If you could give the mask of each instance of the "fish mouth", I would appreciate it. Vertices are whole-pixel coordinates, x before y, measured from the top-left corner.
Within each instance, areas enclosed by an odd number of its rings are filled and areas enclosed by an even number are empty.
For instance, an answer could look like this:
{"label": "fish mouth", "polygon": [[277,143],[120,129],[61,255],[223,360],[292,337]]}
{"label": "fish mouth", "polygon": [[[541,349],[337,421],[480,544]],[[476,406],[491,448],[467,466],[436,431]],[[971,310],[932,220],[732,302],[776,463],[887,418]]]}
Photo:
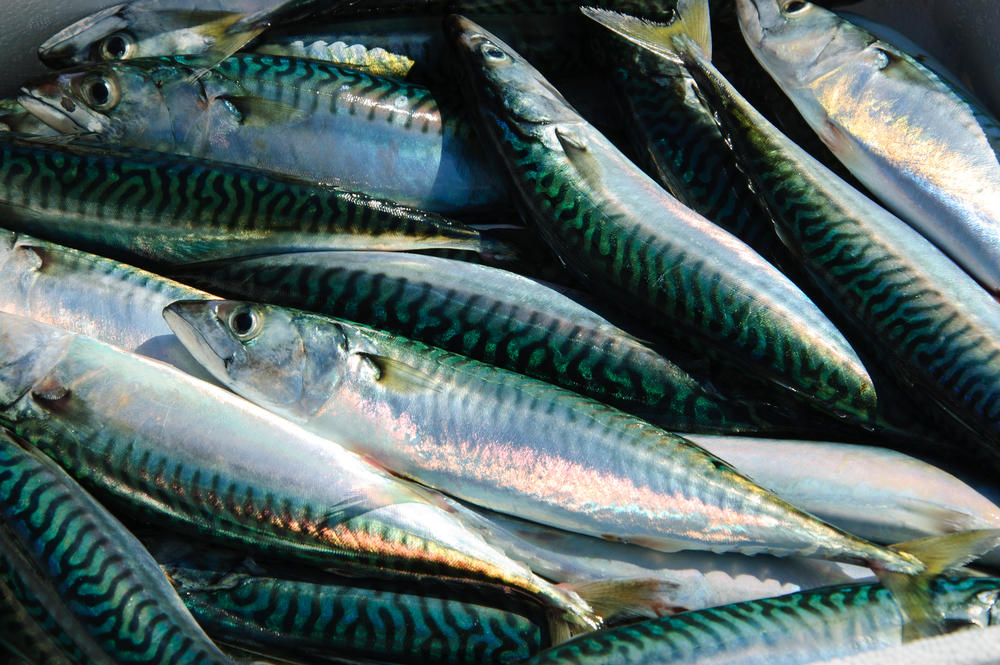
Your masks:
{"label": "fish mouth", "polygon": [[235,358],[245,355],[246,351],[241,343],[233,338],[223,326],[218,301],[187,300],[174,302],[165,307],[162,314],[167,324],[191,355],[208,370],[211,374],[224,383],[228,374],[227,370]]}
{"label": "fish mouth", "polygon": [[760,8],[754,0],[738,0],[737,5],[737,12],[742,33],[747,40],[759,45],[764,39],[768,31],[765,27],[762,20]]}
{"label": "fish mouth", "polygon": [[47,67],[60,69],[84,62],[91,46],[103,38],[128,26],[128,22],[118,14],[127,8],[127,4],[117,4],[94,13],[64,28],[41,44],[38,49],[38,56]]}
{"label": "fish mouth", "polygon": [[26,88],[22,88],[18,101],[26,110],[50,127],[64,134],[87,133],[88,129],[80,124],[65,112],[62,107],[55,104],[40,96],[36,95]]}

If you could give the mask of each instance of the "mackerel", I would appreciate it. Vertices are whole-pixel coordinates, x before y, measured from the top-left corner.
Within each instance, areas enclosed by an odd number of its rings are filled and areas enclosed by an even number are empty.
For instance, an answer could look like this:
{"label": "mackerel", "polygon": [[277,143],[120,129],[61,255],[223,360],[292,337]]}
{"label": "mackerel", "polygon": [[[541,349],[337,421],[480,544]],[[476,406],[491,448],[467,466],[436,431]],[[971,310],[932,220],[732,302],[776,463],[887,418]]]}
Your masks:
{"label": "mackerel", "polygon": [[502,598],[479,592],[468,585],[450,585],[437,579],[428,584],[333,575],[248,561],[240,553],[195,548],[157,537],[149,546],[193,615],[212,637],[221,643],[313,662],[340,662],[344,659],[398,663],[454,665],[512,665],[553,644],[546,617],[540,606],[515,597]]}
{"label": "mackerel", "polygon": [[155,267],[200,260],[278,252],[329,249],[382,249],[451,248],[477,251],[491,247],[477,231],[434,214],[410,209],[356,193],[315,185],[253,169],[152,152],[83,144],[58,145],[0,134],[0,226],[139,265]]}
{"label": "mackerel", "polygon": [[426,494],[410,488],[329,440],[319,438],[223,390],[190,377],[166,365],[129,354],[87,338],[12,315],[0,314],[0,422],[54,459],[80,482],[140,515],[224,543],[349,570],[379,571],[383,575],[435,575],[456,580],[469,579],[540,597],[572,624],[592,626],[596,623],[585,603],[572,593],[556,589],[484,542]]}
{"label": "mackerel", "polygon": [[132,60],[53,74],[27,86],[19,100],[33,113],[62,132],[91,132],[106,142],[228,162],[275,171],[311,182],[331,184],[402,204],[443,213],[481,213],[504,208],[507,200],[503,185],[457,105],[438,99],[425,87],[380,77],[321,61],[268,55],[238,54],[201,73],[197,59],[182,56]]}
{"label": "mackerel", "polygon": [[288,0],[138,0],[127,0],[99,10],[65,27],[39,46],[38,56],[49,68],[62,69],[76,65],[169,54],[200,54],[207,64],[232,54],[267,28],[272,13],[282,6],[290,4]]}
{"label": "mackerel", "polygon": [[[612,31],[600,35],[599,46],[602,59],[608,62],[619,103],[626,118],[634,153],[641,158],[640,164],[666,189],[686,205],[747,243],[765,258],[775,259],[775,249],[780,246],[769,217],[749,189],[747,179],[740,171],[708,105],[698,95],[697,85],[683,66],[641,46]],[[589,18],[600,19],[597,15],[587,14]]]}
{"label": "mackerel", "polygon": [[446,259],[406,253],[340,251],[287,254],[198,264],[172,273],[179,278],[230,298],[252,299],[327,314],[397,334],[509,370],[544,380],[634,413],[667,430],[689,432],[785,431],[793,426],[786,421],[767,422],[765,408],[754,409],[718,395],[710,385],[699,381],[657,352],[581,304],[539,282],[504,270]]}
{"label": "mackerel", "polygon": [[[651,665],[658,662],[676,665],[799,665],[903,644],[905,622],[894,596],[881,585],[854,583],[690,612],[583,635],[535,656],[525,665]],[[953,627],[985,627],[1000,622],[1000,580],[993,578],[936,577],[931,582],[930,591],[934,609]]]}
{"label": "mackerel", "polygon": [[[191,617],[151,555],[129,531],[48,457],[35,450],[25,450],[4,433],[0,438],[0,560],[14,586],[29,589],[44,606],[47,617],[94,663],[195,664],[231,664]],[[38,602],[33,598],[21,598],[21,602]]]}
{"label": "mackerel", "polygon": [[[774,217],[782,239],[802,261],[814,279],[836,305],[865,330],[885,360],[908,385],[918,386],[950,415],[976,435],[975,442],[995,461],[1000,453],[1000,305],[968,275],[922,235],[844,182],[780,133],[741,97],[707,60],[699,46],[683,33],[647,43],[684,61],[716,108],[745,170]],[[686,26],[682,20],[674,29],[679,32]]]}
{"label": "mackerel", "polygon": [[485,134],[504,162],[521,205],[539,225],[549,245],[595,288],[609,293],[616,301],[634,303],[671,337],[773,381],[836,413],[865,417],[875,405],[875,391],[870,378],[849,344],[813,303],[795,285],[741,241],[677,201],[642,172],[568,105],[537,71],[499,40],[467,19],[452,17],[447,26],[459,51]]}
{"label": "mackerel", "polygon": [[738,0],[740,27],[756,58],[783,89],[816,133],[844,165],[869,189],[901,217],[939,247],[995,296],[1000,290],[1000,123],[972,100],[908,54],[831,12],[809,2],[782,3],[775,0]]}
{"label": "mackerel", "polygon": [[685,549],[812,556],[912,573],[921,572],[922,564],[909,554],[879,547],[833,528],[768,493],[692,443],[606,405],[552,385],[385,332],[313,314],[273,306],[227,301],[183,301],[168,306],[164,316],[184,344],[219,380],[238,393],[318,433],[343,441],[388,469],[476,505],[575,532],[640,544],[666,551]]}

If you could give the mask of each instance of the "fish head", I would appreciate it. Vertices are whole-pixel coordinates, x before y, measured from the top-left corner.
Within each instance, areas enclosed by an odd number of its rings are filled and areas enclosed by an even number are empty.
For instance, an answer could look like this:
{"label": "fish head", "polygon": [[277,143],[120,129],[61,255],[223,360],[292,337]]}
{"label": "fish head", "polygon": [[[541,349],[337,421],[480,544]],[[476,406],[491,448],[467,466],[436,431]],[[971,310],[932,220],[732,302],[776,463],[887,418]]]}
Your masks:
{"label": "fish head", "polygon": [[0,413],[9,416],[11,411],[24,396],[44,385],[44,380],[76,336],[68,331],[12,314],[0,312]]}
{"label": "fish head", "polygon": [[800,0],[738,0],[738,13],[741,30],[747,43],[765,69],[781,84],[804,84],[839,66],[852,57],[864,40],[860,32],[836,14],[813,3]]}
{"label": "fish head", "polygon": [[169,8],[160,0],[134,0],[100,10],[68,26],[44,42],[38,49],[38,54],[43,63],[54,69],[156,56],[208,54],[217,59],[228,56],[260,33],[266,25],[249,19],[245,14],[236,12],[201,10],[189,7]]}
{"label": "fish head", "polygon": [[186,95],[179,87],[185,85],[192,88],[188,96],[199,94],[200,82],[179,79],[170,65],[156,61],[136,61],[129,63],[119,63],[69,70],[38,78],[22,87],[19,102],[30,112],[51,127],[65,134],[83,133],[96,135],[109,142],[122,142],[125,137],[147,136],[173,127],[175,113],[167,103]]}
{"label": "fish head", "polygon": [[469,19],[453,14],[446,19],[446,29],[459,56],[461,66],[481,105],[490,113],[529,131],[534,127],[565,121],[576,121],[579,116],[561,94],[535,68],[500,39]]}
{"label": "fish head", "polygon": [[164,309],[164,318],[184,346],[209,372],[230,389],[252,401],[293,420],[300,421],[314,414],[329,398],[342,382],[351,355],[346,332],[337,324],[317,325],[317,320],[326,323],[329,319],[282,307],[238,301],[192,301],[177,301]]}

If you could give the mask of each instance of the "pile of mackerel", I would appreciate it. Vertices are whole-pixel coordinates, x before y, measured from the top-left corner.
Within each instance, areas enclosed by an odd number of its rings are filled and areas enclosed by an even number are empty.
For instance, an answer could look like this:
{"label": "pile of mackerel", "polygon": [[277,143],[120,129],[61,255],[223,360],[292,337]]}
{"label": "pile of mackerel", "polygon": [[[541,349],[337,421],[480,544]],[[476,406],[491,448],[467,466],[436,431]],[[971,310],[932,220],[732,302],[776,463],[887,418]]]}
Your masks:
{"label": "pile of mackerel", "polygon": [[38,48],[51,71],[0,106],[0,663],[18,664],[372,663],[453,665],[703,663],[806,664],[1000,622],[1000,365],[1000,125],[969,88],[912,45],[879,37],[881,28],[800,0],[607,0],[590,7],[562,0],[129,0],[78,20]]}

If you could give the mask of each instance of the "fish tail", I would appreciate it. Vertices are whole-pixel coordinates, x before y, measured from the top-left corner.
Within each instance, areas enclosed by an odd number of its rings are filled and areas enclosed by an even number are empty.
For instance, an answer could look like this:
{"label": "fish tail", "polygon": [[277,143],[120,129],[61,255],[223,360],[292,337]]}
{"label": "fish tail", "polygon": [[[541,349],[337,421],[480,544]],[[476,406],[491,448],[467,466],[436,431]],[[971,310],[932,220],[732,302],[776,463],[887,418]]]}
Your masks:
{"label": "fish tail", "polygon": [[[657,23],[612,11],[590,7],[580,8],[584,15],[632,42],[672,59],[676,60],[678,47],[675,43],[675,37],[686,36],[698,46],[707,58],[711,60],[712,46],[709,6],[708,0],[680,0],[675,10],[674,18],[669,24]],[[690,40],[679,40],[685,42]]]}
{"label": "fish tail", "polygon": [[934,605],[930,587],[930,580],[945,571],[961,567],[1000,546],[1000,529],[987,530],[975,530],[933,537],[896,544],[891,549],[918,560],[923,566],[923,570],[916,574],[894,571],[876,564],[871,566],[882,584],[892,593],[900,608],[903,619],[903,641],[945,633],[944,618]]}

